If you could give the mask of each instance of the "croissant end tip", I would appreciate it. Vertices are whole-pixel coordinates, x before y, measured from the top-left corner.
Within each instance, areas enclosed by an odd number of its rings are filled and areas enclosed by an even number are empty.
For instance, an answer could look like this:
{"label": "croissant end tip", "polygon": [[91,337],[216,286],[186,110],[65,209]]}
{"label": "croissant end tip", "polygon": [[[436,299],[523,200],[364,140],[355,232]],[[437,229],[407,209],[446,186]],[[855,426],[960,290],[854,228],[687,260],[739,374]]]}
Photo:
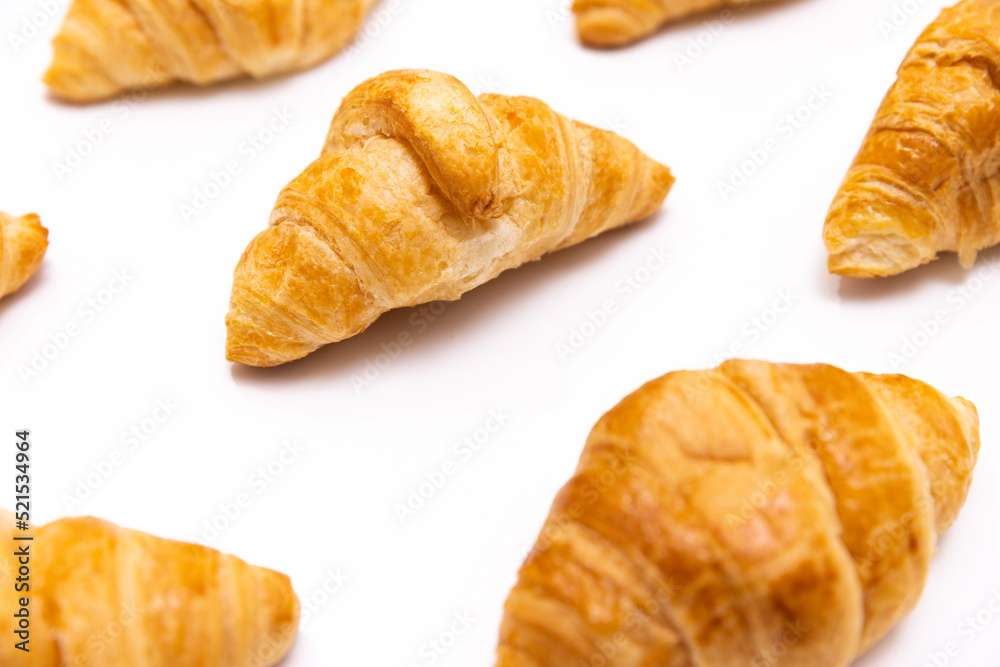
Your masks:
{"label": "croissant end tip", "polygon": [[582,6],[578,2],[573,9],[577,17],[577,30],[580,40],[589,46],[611,48],[624,46],[634,42],[649,33],[648,29],[632,15],[619,7]]}
{"label": "croissant end tip", "polygon": [[886,277],[896,275],[932,260],[934,256],[924,257],[921,251],[910,239],[889,231],[878,231],[856,234],[849,237],[832,232],[829,227],[825,236],[826,247],[829,253],[828,266],[830,273],[848,277],[861,278]]}

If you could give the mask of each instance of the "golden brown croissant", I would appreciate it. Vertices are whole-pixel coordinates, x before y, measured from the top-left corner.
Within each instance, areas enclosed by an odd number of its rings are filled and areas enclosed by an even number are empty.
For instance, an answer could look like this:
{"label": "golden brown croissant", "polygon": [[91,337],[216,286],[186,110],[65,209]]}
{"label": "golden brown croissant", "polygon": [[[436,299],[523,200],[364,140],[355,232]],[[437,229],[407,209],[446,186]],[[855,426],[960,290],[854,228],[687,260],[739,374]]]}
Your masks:
{"label": "golden brown croissant", "polygon": [[34,274],[40,265],[48,245],[48,230],[40,224],[39,217],[35,213],[15,218],[0,211],[0,298],[17,290]]}
{"label": "golden brown croissant", "polygon": [[990,0],[967,0],[947,9],[923,33],[900,66],[897,81],[889,91],[829,211],[824,230],[830,272],[849,276],[870,277],[894,275],[933,260],[940,251],[956,251],[963,266],[971,267],[979,250],[1000,242],[1000,142],[1000,94],[996,74],[1000,66],[1000,5]]}
{"label": "golden brown croissant", "polygon": [[646,384],[605,415],[592,431],[574,477],[562,490],[507,602],[496,663],[503,667],[566,665],[761,667],[843,667],[871,646],[917,604],[939,535],[951,526],[966,498],[979,448],[977,410],[968,400],[948,398],[928,385],[903,376],[853,374],[826,365],[776,365],[755,361],[730,361],[708,372],[675,372]]}
{"label": "golden brown croissant", "polygon": [[619,46],[640,40],[654,33],[665,24],[699,13],[717,9],[740,8],[769,0],[575,0],[572,8],[577,18],[577,29],[581,40],[586,44],[603,47]]}
{"label": "golden brown croissant", "polygon": [[[268,667],[278,663],[291,647],[298,624],[299,604],[286,575],[250,565],[210,548],[158,538],[91,518],[62,519],[25,533],[15,529],[14,514],[0,509],[0,579],[5,593],[0,596],[0,665],[107,667]],[[27,635],[15,635],[25,619],[23,608],[27,608]],[[14,646],[28,638],[28,654]],[[33,541],[14,541],[25,534],[34,536]],[[31,596],[26,606],[18,596]]]}
{"label": "golden brown croissant", "polygon": [[44,80],[56,95],[72,101],[85,102],[100,100],[130,89],[146,90],[177,80],[201,85],[246,75],[258,78],[278,73],[308,68],[338,53],[353,37],[375,0],[74,0],[60,30],[53,42],[54,58]]}
{"label": "golden brown croissant", "polygon": [[280,193],[268,227],[251,242],[236,267],[227,324],[227,358],[254,366],[272,366],[305,356],[323,345],[356,335],[387,310],[439,300],[453,300],[502,272],[615,227],[646,217],[659,208],[673,181],[669,171],[618,135],[563,118],[537,99],[487,94],[477,98],[454,77],[430,71],[395,71],[364,82],[347,96],[333,119],[322,155]]}

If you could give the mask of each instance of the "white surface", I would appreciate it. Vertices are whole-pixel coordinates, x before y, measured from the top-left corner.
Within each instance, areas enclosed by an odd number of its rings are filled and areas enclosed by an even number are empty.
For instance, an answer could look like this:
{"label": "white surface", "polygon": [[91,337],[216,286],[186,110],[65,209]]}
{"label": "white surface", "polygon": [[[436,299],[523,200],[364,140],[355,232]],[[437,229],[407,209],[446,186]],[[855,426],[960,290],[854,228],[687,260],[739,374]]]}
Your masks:
{"label": "white surface", "polygon": [[[578,46],[564,6],[555,0],[402,0],[399,10],[362,50],[302,74],[261,82],[159,91],[131,107],[120,102],[77,108],[50,101],[38,80],[49,58],[55,18],[15,54],[8,39],[40,5],[39,0],[4,0],[1,11],[0,208],[12,213],[39,212],[52,235],[43,269],[23,292],[0,303],[0,431],[8,441],[16,427],[33,429],[35,518],[41,522],[80,512],[173,538],[194,539],[220,506],[247,492],[254,502],[212,545],[290,574],[302,598],[309,599],[333,568],[351,578],[303,627],[289,665],[490,665],[504,599],[559,487],[569,478],[593,421],[641,383],[673,369],[708,367],[737,342],[744,356],[796,362],[826,361],[854,370],[890,372],[890,354],[940,308],[949,322],[900,370],[977,402],[982,418],[983,453],[969,503],[943,543],[919,609],[859,664],[921,667],[953,641],[960,649],[947,665],[995,666],[1000,658],[1000,614],[970,637],[962,623],[1000,590],[1000,454],[998,359],[1000,279],[987,281],[962,309],[952,294],[970,279],[952,256],[896,279],[861,283],[828,276],[820,234],[827,208],[907,47],[944,4],[939,0],[907,3],[916,14],[886,38],[877,25],[894,11],[892,0],[804,0],[741,13],[683,70],[674,59],[705,29],[699,18],[626,50],[598,53]],[[535,95],[569,116],[617,129],[674,170],[678,182],[663,211],[648,221],[511,272],[450,305],[424,332],[409,312],[390,313],[363,335],[279,369],[236,368],[224,360],[224,324],[233,267],[248,241],[263,228],[278,191],[317,155],[339,99],[366,77],[398,67],[427,67],[451,72],[476,89]],[[122,444],[122,434],[151,416],[159,398],[180,406],[83,503],[68,510],[63,497]],[[772,136],[780,149],[727,203],[721,200],[716,183]],[[618,310],[578,353],[563,361],[555,349],[608,295],[618,299]],[[393,506],[450,458],[458,472],[403,526]],[[185,225],[178,208],[232,159],[242,170],[204,212]],[[400,331],[412,331],[415,341],[359,395],[351,383]],[[22,382],[18,369],[71,321],[82,330],[37,377]],[[112,130],[81,166],[60,181],[53,164],[107,118]],[[484,424],[490,409],[503,409],[511,418],[470,461],[454,455],[455,444]],[[672,255],[632,299],[615,293],[615,284],[661,246]],[[240,145],[265,127],[276,108],[296,117],[252,162]],[[263,493],[254,471],[277,457],[286,438],[307,448]],[[100,292],[121,268],[135,277],[91,322],[77,305]],[[780,289],[794,292],[796,306],[755,339],[744,326],[769,308]],[[834,94],[789,138],[777,123],[809,99],[815,85]],[[466,610],[476,619],[469,631],[433,662],[424,648]],[[986,252],[976,268],[1000,262],[1000,252]],[[13,490],[0,487],[0,503],[9,507]],[[0,470],[14,453],[0,450]]]}

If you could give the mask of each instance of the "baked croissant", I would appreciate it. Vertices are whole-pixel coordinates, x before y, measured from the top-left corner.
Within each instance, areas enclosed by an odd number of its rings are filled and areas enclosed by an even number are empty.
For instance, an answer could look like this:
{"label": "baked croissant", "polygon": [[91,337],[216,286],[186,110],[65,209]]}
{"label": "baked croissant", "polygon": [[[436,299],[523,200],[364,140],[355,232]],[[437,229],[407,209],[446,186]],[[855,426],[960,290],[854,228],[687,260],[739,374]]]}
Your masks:
{"label": "baked croissant", "polygon": [[566,119],[536,99],[489,94],[477,98],[454,77],[430,71],[394,71],[364,82],[346,97],[332,122],[322,155],[280,193],[268,227],[251,242],[236,266],[227,323],[227,359],[245,364],[268,367],[303,357],[323,345],[359,334],[386,310],[438,300],[453,300],[504,271],[654,213],[674,182],[669,170],[642,154],[633,144],[615,134]]}
{"label": "baked croissant", "polygon": [[948,398],[928,385],[903,376],[852,374],[827,365],[775,365],[757,361],[730,361],[711,371],[671,373],[640,388],[603,417],[591,433],[574,477],[562,490],[506,604],[496,664],[503,667],[570,665],[750,667],[843,667],[864,652],[917,604],[939,535],[949,528],[965,501],[979,449],[978,415],[970,401]]}
{"label": "baked croissant", "polygon": [[39,218],[35,213],[15,218],[0,211],[0,298],[17,290],[35,273],[40,265],[48,245],[48,230],[40,224]]}
{"label": "baked croissant", "polygon": [[[277,664],[289,650],[297,629],[300,606],[286,575],[250,565],[206,547],[159,538],[91,518],[63,519],[26,532],[15,530],[14,514],[0,509],[0,579],[4,592],[0,597],[0,665],[42,667],[70,665],[112,667],[267,667]],[[23,614],[20,596],[28,596],[28,653],[14,647],[27,637],[15,634]],[[25,534],[34,536],[33,541],[14,541]],[[28,556],[15,555],[21,549],[28,549]]]}
{"label": "baked croissant", "polygon": [[308,68],[331,57],[350,41],[376,0],[73,0],[62,27],[53,41],[54,57],[44,80],[55,95],[76,102],[98,101],[131,89],[147,90],[176,80],[202,85],[246,75],[259,78],[279,73]]}
{"label": "baked croissant", "polygon": [[654,33],[664,25],[692,15],[713,10],[722,10],[730,8],[741,8],[769,0],[574,0],[573,10],[577,18],[577,29],[580,39],[588,45],[602,47],[620,46],[640,40]]}
{"label": "baked croissant", "polygon": [[940,251],[956,251],[963,267],[971,267],[979,250],[1000,242],[1000,92],[995,76],[1000,66],[1000,7],[993,0],[967,0],[947,9],[924,31],[901,65],[896,83],[891,87],[829,211],[824,230],[830,272],[849,276],[870,277],[894,275],[933,260]]}

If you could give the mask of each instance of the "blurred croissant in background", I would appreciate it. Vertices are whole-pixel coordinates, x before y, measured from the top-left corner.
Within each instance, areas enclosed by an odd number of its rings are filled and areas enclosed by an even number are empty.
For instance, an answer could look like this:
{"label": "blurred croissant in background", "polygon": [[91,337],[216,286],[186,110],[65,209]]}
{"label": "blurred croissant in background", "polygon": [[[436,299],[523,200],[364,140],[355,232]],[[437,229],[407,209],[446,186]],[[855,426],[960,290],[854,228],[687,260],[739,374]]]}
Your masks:
{"label": "blurred croissant in background", "polygon": [[0,584],[4,591],[0,598],[0,666],[9,667],[270,667],[280,662],[294,642],[299,620],[299,603],[287,575],[251,565],[207,547],[160,538],[92,518],[65,518],[28,531],[18,530],[13,513],[0,509]]}
{"label": "blurred croissant in background", "polygon": [[41,263],[48,245],[48,230],[41,224],[38,216],[34,214],[16,217],[0,212],[0,298],[17,290],[36,272]]}
{"label": "blurred croissant in background", "polygon": [[98,101],[135,88],[149,89],[176,81],[202,85],[243,76],[260,77],[311,67],[327,59],[348,45],[376,0],[74,0],[53,44],[55,56],[44,80],[55,95],[76,102]]}
{"label": "blurred croissant in background", "polygon": [[664,25],[696,14],[717,10],[734,10],[771,0],[575,0],[573,10],[577,18],[577,29],[580,39],[588,45],[600,47],[622,46],[642,39],[656,32]]}

